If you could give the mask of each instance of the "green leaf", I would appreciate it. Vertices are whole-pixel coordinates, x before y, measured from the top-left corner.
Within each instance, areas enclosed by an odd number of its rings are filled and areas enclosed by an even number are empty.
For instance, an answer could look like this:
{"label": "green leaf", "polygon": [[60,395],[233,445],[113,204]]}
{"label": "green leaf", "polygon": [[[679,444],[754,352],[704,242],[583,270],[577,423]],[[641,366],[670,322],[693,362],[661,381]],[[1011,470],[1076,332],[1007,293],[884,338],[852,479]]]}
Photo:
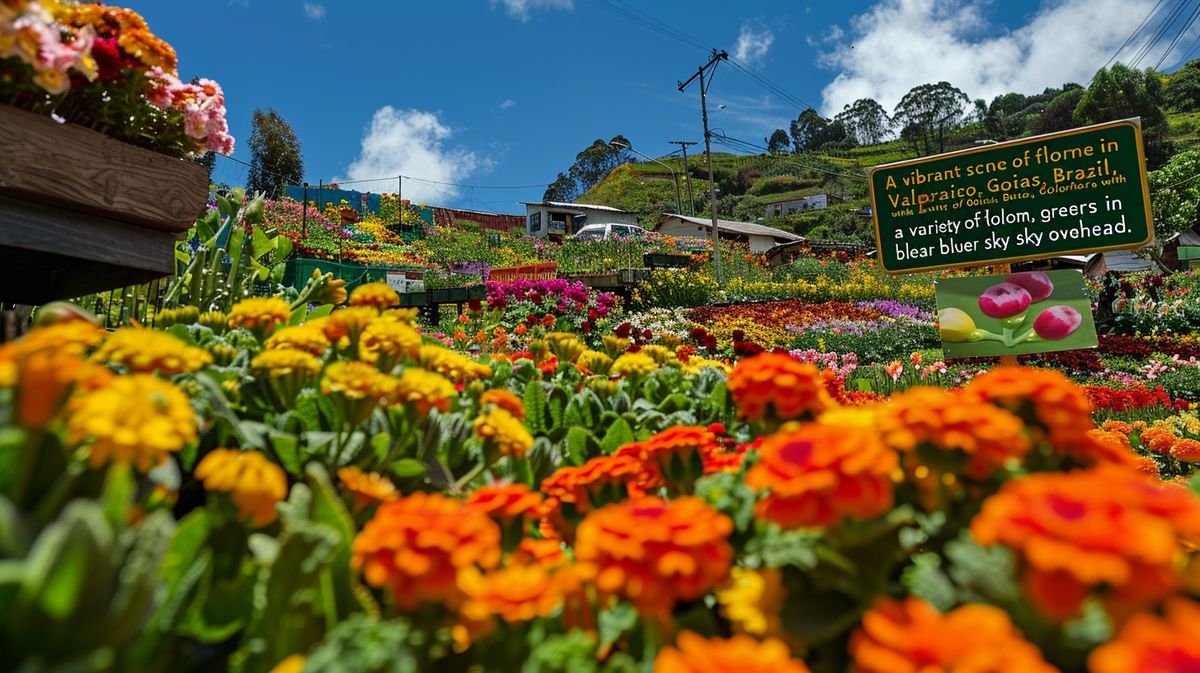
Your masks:
{"label": "green leaf", "polygon": [[105,518],[114,529],[118,528],[125,522],[128,510],[133,501],[137,487],[131,467],[127,464],[116,464],[109,467],[105,476],[102,497]]}
{"label": "green leaf", "polygon": [[313,320],[330,315],[334,307],[334,304],[324,304],[308,312],[305,321]]}
{"label": "green leaf", "polygon": [[635,627],[638,619],[637,610],[631,605],[624,602],[619,602],[611,608],[600,612],[598,619],[598,628],[602,648],[608,647],[617,641],[623,635]]}
{"label": "green leaf", "polygon": [[957,602],[957,593],[954,585],[942,570],[940,557],[932,552],[914,555],[912,565],[905,568],[901,576],[901,581],[909,590],[912,595],[923,599],[934,605],[938,610],[944,612],[954,607]]}
{"label": "green leaf", "polygon": [[299,446],[299,438],[294,434],[275,431],[270,434],[271,446],[275,455],[279,460],[281,466],[292,476],[300,476],[303,469]]}
{"label": "green leaf", "polygon": [[569,464],[578,466],[586,462],[589,458],[588,444],[592,436],[584,427],[574,426],[568,430],[565,442],[567,458]]}
{"label": "green leaf", "polygon": [[609,425],[605,434],[600,443],[602,448],[605,453],[611,453],[622,446],[636,441],[633,431],[628,422],[623,418],[618,418]]}
{"label": "green leaf", "polygon": [[546,434],[546,415],[547,399],[545,391],[540,381],[535,379],[529,381],[526,386],[523,398],[523,402],[526,412],[526,425],[532,435],[536,436]]}
{"label": "green leaf", "polygon": [[404,479],[413,478],[423,476],[427,470],[426,464],[418,460],[410,458],[402,458],[392,463],[389,467],[389,471],[397,477]]}

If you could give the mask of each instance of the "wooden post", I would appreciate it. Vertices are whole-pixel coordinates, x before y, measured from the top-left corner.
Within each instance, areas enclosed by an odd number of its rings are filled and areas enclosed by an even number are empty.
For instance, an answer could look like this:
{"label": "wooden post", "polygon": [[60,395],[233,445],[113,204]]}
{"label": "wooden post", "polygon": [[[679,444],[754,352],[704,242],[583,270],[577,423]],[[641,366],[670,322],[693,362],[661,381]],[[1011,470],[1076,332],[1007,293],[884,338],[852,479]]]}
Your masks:
{"label": "wooden post", "polygon": [[[1000,355],[1000,362],[1001,366],[1018,366],[1018,357],[1015,355]],[[1012,272],[1011,264],[1004,264],[996,265],[995,270],[997,274],[1008,274]]]}

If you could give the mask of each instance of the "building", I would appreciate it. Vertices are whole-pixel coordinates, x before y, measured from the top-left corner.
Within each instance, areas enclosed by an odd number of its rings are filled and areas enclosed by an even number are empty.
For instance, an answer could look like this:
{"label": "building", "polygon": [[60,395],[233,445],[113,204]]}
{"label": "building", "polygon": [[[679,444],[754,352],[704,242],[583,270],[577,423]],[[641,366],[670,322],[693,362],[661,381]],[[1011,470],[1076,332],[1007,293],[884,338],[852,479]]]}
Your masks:
{"label": "building", "polygon": [[[748,243],[752,253],[764,253],[780,243],[804,240],[801,236],[775,228],[757,224],[724,220],[718,220],[718,230],[721,240]],[[710,238],[712,225],[711,219],[700,218],[667,213],[663,214],[655,227],[656,231],[673,236],[706,239]]]}
{"label": "building", "polygon": [[549,237],[555,238],[572,235],[587,224],[616,223],[620,224],[639,225],[637,215],[617,208],[599,205],[547,201],[543,202],[526,202],[526,217],[525,228],[527,235],[540,238]]}
{"label": "building", "polygon": [[478,224],[480,229],[504,232],[525,230],[525,218],[519,215],[494,213],[450,208],[432,207],[433,225],[441,227],[454,227],[458,221],[468,221]]}
{"label": "building", "polygon": [[823,194],[812,195],[812,196],[769,203],[765,206],[764,217],[779,217],[796,213],[823,209],[829,206],[830,199],[829,195]]}

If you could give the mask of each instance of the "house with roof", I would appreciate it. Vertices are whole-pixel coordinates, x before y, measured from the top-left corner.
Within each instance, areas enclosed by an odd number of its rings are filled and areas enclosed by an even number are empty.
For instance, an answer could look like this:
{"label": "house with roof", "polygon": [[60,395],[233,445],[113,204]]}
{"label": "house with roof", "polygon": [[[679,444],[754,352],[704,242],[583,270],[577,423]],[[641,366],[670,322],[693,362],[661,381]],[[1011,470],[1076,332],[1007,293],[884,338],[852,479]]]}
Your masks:
{"label": "house with roof", "polygon": [[[749,243],[751,253],[764,253],[780,243],[804,240],[801,236],[775,228],[759,224],[726,220],[718,220],[718,235],[722,241]],[[665,213],[660,218],[654,230],[670,236],[706,239],[711,238],[712,222],[710,218],[692,217],[677,214]]]}
{"label": "house with roof", "polygon": [[794,213],[825,209],[830,205],[831,196],[826,194],[815,194],[809,196],[779,200],[767,203],[764,208],[764,217],[769,218],[790,215]]}
{"label": "house with roof", "polygon": [[610,223],[638,225],[637,214],[614,207],[590,204],[544,201],[542,202],[526,202],[526,234],[533,237],[546,238],[544,237],[558,238],[572,235],[587,224],[599,224]]}

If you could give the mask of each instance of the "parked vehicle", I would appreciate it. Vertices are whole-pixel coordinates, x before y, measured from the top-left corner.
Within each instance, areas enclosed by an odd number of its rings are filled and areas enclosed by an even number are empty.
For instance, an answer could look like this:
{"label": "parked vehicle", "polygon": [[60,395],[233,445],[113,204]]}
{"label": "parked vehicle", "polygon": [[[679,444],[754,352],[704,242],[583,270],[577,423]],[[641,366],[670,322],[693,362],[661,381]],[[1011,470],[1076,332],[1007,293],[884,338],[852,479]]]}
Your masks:
{"label": "parked vehicle", "polygon": [[644,239],[650,232],[640,226],[616,223],[597,223],[586,225],[577,231],[573,237],[576,240],[608,240],[618,238],[625,238]]}

